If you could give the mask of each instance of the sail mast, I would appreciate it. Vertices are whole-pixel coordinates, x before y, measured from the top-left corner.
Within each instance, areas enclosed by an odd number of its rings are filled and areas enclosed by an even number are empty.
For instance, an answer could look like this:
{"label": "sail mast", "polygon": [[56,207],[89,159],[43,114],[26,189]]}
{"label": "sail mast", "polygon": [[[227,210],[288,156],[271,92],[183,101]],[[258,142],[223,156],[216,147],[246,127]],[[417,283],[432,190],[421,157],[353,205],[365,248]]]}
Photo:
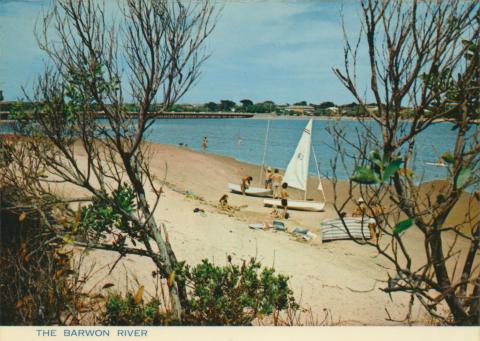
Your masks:
{"label": "sail mast", "polygon": [[270,120],[269,118],[267,121],[267,126],[265,136],[264,146],[264,150],[262,160],[262,165],[261,167],[259,179],[260,179],[260,186],[262,185],[262,181],[264,172],[265,161],[266,157],[267,145],[269,132]]}
{"label": "sail mast", "polygon": [[[305,184],[304,201],[308,200],[307,199],[308,183],[308,176],[309,164],[310,158],[308,158],[307,163],[307,174],[305,182],[306,186]],[[310,147],[313,148],[313,146],[312,141],[311,143],[312,138],[310,137]],[[313,126],[312,124],[310,134],[311,137],[312,136]],[[311,119],[309,123],[312,121]],[[308,127],[308,124],[307,125]]]}

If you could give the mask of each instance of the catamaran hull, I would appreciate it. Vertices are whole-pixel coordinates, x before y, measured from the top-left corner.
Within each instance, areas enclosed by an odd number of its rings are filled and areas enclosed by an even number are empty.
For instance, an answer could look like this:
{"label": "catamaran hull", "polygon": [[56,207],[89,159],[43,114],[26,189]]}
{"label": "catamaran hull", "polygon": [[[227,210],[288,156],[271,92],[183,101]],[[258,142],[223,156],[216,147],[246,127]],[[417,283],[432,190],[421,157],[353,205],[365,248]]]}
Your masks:
{"label": "catamaran hull", "polygon": [[[306,201],[300,200],[288,200],[287,204],[287,208],[293,210],[312,211],[317,212],[324,211],[325,203],[323,202]],[[282,205],[280,199],[264,199],[264,206],[274,206],[281,207]]]}
{"label": "catamaran hull", "polygon": [[[251,187],[245,190],[246,195],[252,196],[267,197],[272,195],[272,190],[263,188],[253,187]],[[228,186],[229,188],[232,192],[242,194],[241,190],[240,185],[234,184],[229,183]]]}

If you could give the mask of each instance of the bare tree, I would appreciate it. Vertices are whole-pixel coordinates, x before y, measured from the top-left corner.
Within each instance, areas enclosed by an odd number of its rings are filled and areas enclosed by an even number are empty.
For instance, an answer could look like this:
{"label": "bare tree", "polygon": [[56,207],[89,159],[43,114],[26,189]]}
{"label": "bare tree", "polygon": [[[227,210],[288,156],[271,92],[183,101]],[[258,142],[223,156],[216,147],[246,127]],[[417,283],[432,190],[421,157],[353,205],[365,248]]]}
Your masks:
{"label": "bare tree", "polygon": [[[389,293],[398,291],[410,293],[412,306],[415,297],[430,314],[444,323],[462,325],[479,325],[480,282],[478,257],[480,230],[478,213],[479,197],[464,192],[467,188],[477,190],[479,185],[480,138],[478,125],[480,90],[480,47],[479,43],[480,15],[478,4],[473,1],[442,1],[362,0],[361,5],[362,29],[357,39],[347,39],[345,46],[345,64],[343,70],[334,69],[335,74],[355,98],[370,120],[361,120],[357,136],[351,137],[341,127],[330,128],[339,155],[331,162],[335,172],[342,166],[351,174],[349,197],[344,201],[336,197],[334,206],[341,218],[354,193],[360,194],[366,202],[365,214],[375,220],[377,231],[371,240],[356,241],[374,247],[394,265],[394,272],[384,290]],[[440,119],[450,121],[456,138],[453,149],[440,156],[449,176],[441,183],[427,184],[422,181],[422,170],[417,161],[418,135],[432,127]],[[357,79],[357,62],[362,57],[362,39],[366,42],[370,81],[366,92]],[[412,226],[420,231],[424,245],[422,257],[416,257],[403,232]],[[470,197],[465,213],[465,221],[453,226],[446,224],[449,215],[462,196]],[[439,307],[446,303],[450,316],[441,313]],[[367,104],[373,97],[375,108]]]}
{"label": "bare tree", "polygon": [[[155,264],[161,277],[167,279],[171,303],[175,316],[180,320],[187,289],[175,281],[176,257],[167,236],[153,216],[161,197],[160,184],[150,171],[148,145],[144,144],[145,133],[154,121],[153,104],[161,112],[171,106],[187,92],[198,78],[201,66],[208,56],[202,46],[215,25],[217,12],[209,1],[193,2],[162,0],[125,0],[116,11],[95,0],[56,0],[50,9],[39,22],[36,32],[39,45],[50,59],[45,71],[38,79],[31,100],[37,104],[33,114],[20,113],[18,117],[22,133],[48,141],[48,143],[31,143],[31,149],[46,175],[40,181],[54,185],[68,183],[83,189],[83,197],[73,196],[68,202],[89,200],[91,204],[79,209],[71,226],[72,234],[81,234],[87,240],[85,245],[119,252],[121,257],[127,254],[137,254],[150,257]],[[127,101],[133,101],[138,111],[134,115],[127,110]],[[134,248],[138,243],[144,244],[142,248]],[[153,200],[146,198],[152,192]]]}

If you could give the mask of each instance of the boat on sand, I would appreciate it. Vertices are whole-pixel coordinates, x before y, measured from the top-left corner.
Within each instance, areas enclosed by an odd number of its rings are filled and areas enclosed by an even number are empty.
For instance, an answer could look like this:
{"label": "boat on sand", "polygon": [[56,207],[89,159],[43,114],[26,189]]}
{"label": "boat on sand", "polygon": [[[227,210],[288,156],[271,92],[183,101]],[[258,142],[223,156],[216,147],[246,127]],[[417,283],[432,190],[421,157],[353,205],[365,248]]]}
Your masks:
{"label": "boat on sand", "polygon": [[[289,187],[297,188],[304,191],[304,200],[294,200],[288,199],[287,204],[287,209],[307,211],[323,211],[325,207],[325,196],[316,159],[315,152],[313,153],[315,160],[319,183],[317,188],[321,193],[323,197],[323,201],[319,201],[307,200],[307,191],[308,173],[310,157],[310,151],[312,147],[311,141],[312,125],[312,119],[310,119],[305,128],[294,153],[288,165],[283,178],[283,182],[287,183]],[[264,199],[264,206],[282,206],[280,199]]]}
{"label": "boat on sand", "polygon": [[[272,190],[267,188],[261,187],[255,187],[251,186],[245,190],[245,195],[263,197],[267,197],[272,196]],[[264,171],[266,152],[267,148],[270,120],[268,120],[267,125],[265,137],[264,146],[262,165],[260,172],[259,181],[260,185],[262,182],[262,176]],[[228,183],[228,187],[231,192],[239,194],[243,194],[241,188],[239,184]]]}
{"label": "boat on sand", "polygon": [[[250,187],[245,190],[246,195],[263,197],[272,195],[272,190],[259,187]],[[234,193],[242,194],[241,187],[240,185],[236,184],[229,183],[228,186],[229,190]]]}

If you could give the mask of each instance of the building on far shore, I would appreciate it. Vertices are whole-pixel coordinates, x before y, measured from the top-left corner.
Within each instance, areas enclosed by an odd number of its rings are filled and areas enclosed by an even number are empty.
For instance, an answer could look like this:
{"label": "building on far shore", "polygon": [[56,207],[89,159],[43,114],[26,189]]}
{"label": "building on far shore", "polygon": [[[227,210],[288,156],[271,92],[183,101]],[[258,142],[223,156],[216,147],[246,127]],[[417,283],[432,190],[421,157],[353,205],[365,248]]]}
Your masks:
{"label": "building on far shore", "polygon": [[369,113],[377,113],[378,111],[378,105],[374,103],[370,103],[372,104],[368,104],[367,103],[366,108]]}
{"label": "building on far shore", "polygon": [[314,110],[315,110],[313,106],[305,105],[306,106],[300,105],[290,105],[292,106],[287,106],[285,109],[287,112],[296,113],[304,115],[311,116],[314,114]]}
{"label": "building on far shore", "polygon": [[324,110],[328,111],[331,116],[334,116],[340,114],[340,112],[341,112],[339,108],[335,106],[331,107],[329,107]]}

